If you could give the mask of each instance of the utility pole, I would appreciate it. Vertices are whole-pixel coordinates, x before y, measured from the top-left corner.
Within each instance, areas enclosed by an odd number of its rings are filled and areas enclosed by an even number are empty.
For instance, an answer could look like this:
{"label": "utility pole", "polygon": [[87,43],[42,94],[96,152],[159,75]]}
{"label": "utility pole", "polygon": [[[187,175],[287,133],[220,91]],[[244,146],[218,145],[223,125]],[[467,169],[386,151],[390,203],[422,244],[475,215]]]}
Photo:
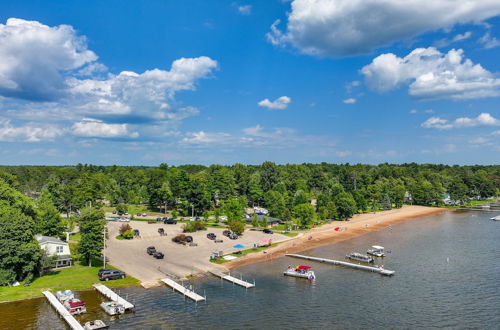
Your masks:
{"label": "utility pole", "polygon": [[194,217],[194,203],[191,203],[192,209],[192,217]]}
{"label": "utility pole", "polygon": [[103,236],[103,244],[104,242],[103,247],[103,268],[106,268],[106,256],[105,252],[106,244],[106,226],[104,227]]}

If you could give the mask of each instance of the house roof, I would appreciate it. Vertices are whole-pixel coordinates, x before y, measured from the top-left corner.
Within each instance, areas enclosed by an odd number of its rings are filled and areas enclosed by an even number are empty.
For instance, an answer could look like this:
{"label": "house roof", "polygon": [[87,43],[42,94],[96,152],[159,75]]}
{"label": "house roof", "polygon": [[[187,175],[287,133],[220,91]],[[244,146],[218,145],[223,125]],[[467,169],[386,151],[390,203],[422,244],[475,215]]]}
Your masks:
{"label": "house roof", "polygon": [[65,242],[61,240],[58,238],[46,236],[38,234],[34,236],[40,244],[50,243],[61,244],[67,245],[67,242]]}

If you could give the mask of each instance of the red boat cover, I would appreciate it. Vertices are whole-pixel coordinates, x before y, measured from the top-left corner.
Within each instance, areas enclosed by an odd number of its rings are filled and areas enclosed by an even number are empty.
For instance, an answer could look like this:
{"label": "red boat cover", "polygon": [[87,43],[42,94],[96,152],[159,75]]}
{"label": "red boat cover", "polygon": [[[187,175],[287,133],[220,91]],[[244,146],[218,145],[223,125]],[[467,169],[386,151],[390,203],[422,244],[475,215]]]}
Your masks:
{"label": "red boat cover", "polygon": [[295,268],[301,270],[307,270],[312,268],[309,266],[304,265],[300,265]]}
{"label": "red boat cover", "polygon": [[76,300],[71,300],[73,301],[69,301],[68,303],[71,308],[73,308],[81,306],[85,306],[85,302],[84,301]]}

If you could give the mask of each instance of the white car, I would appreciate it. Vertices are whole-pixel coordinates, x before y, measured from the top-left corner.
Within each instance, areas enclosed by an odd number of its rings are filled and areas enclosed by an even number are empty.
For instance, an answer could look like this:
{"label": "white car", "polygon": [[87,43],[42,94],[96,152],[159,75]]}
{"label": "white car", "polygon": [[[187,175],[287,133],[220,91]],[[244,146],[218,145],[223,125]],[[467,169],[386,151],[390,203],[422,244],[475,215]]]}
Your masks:
{"label": "white car", "polygon": [[228,220],[227,216],[219,216],[219,220],[223,221],[227,221]]}

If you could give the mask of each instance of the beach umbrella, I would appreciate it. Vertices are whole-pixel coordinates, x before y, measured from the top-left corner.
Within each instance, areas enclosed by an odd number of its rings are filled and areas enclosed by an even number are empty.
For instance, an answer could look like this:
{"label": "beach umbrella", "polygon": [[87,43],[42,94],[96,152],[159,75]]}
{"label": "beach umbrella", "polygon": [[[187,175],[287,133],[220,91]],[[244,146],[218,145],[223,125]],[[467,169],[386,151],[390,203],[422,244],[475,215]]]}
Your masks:
{"label": "beach umbrella", "polygon": [[236,244],[238,245],[234,245],[233,248],[240,249],[244,248],[245,246],[241,244]]}

